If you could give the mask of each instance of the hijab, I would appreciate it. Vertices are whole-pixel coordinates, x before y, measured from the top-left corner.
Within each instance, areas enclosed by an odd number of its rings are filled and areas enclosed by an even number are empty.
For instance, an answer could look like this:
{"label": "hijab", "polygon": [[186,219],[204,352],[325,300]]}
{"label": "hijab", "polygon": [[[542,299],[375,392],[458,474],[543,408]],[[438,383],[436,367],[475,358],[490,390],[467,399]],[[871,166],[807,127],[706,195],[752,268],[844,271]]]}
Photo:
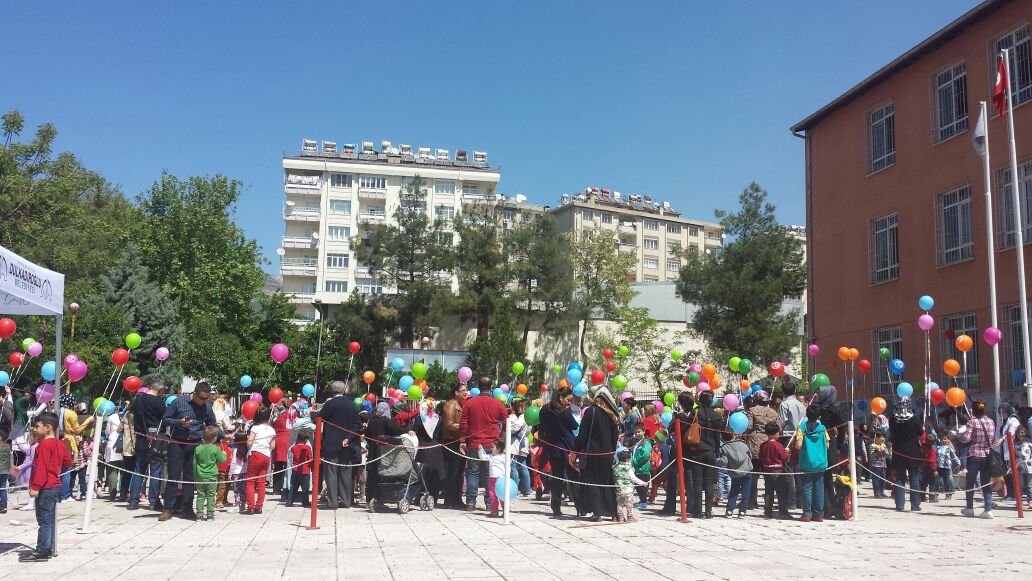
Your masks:
{"label": "hijab", "polygon": [[383,401],[377,403],[375,410],[375,415],[378,417],[382,417],[390,420],[392,417],[390,406],[387,402]]}
{"label": "hijab", "polygon": [[823,410],[830,408],[836,403],[837,397],[837,388],[832,385],[826,385],[828,386],[821,387],[818,393],[817,400],[819,407]]}
{"label": "hijab", "polygon": [[65,408],[74,408],[75,404],[75,399],[74,395],[67,393],[60,396],[60,407]]}
{"label": "hijab", "polygon": [[894,419],[898,422],[905,422],[911,419],[914,415],[912,401],[910,397],[902,397],[896,405],[893,413]]}

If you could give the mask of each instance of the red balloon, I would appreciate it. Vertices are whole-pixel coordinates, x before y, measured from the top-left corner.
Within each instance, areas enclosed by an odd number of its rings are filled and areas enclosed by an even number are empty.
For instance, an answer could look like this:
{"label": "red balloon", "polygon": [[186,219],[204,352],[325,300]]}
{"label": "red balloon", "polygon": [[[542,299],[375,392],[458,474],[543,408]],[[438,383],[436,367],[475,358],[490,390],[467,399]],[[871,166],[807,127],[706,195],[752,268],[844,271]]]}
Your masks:
{"label": "red balloon", "polygon": [[141,381],[139,377],[135,376],[128,376],[123,382],[123,386],[126,391],[132,392],[136,392],[141,386]]}
{"label": "red balloon", "polygon": [[605,348],[603,351],[603,355],[605,360],[611,360],[614,356],[614,352],[609,348]]}
{"label": "red balloon", "polygon": [[349,343],[348,348],[349,350],[352,354],[356,354],[361,348],[361,344],[355,341],[353,341]]}
{"label": "red balloon", "polygon": [[606,371],[610,373],[614,372],[616,368],[616,366],[615,362],[611,361],[607,361],[605,365]]}
{"label": "red balloon", "polygon": [[870,371],[871,367],[871,361],[864,359],[859,360],[857,365],[861,372],[866,373]]}
{"label": "red balloon", "polygon": [[119,367],[125,365],[128,361],[129,357],[129,353],[125,348],[120,348],[113,351],[111,358],[114,365]]}
{"label": "red balloon", "polygon": [[374,393],[369,393],[365,395],[365,399],[369,401],[375,405],[377,399]]}
{"label": "red balloon", "polygon": [[25,360],[25,355],[20,352],[13,352],[9,358],[9,363],[14,367],[18,367],[24,364]]}
{"label": "red balloon", "polygon": [[938,405],[945,401],[946,397],[946,393],[942,389],[937,387],[931,390],[929,396],[934,405]]}
{"label": "red balloon", "polygon": [[775,361],[770,364],[769,369],[771,374],[775,377],[779,377],[783,374],[785,370],[783,364],[780,362]]}
{"label": "red balloon", "polygon": [[7,339],[15,334],[17,327],[15,321],[9,318],[2,318],[0,321],[0,339]]}
{"label": "red balloon", "polygon": [[594,369],[591,374],[591,381],[592,385],[597,385],[601,384],[605,380],[606,374],[600,369]]}
{"label": "red balloon", "polygon": [[947,329],[944,331],[944,335],[948,340],[952,341],[955,339],[956,335],[955,331],[952,329]]}
{"label": "red balloon", "polygon": [[542,393],[546,392],[548,389],[548,385],[544,383],[542,383],[539,388]]}
{"label": "red balloon", "polygon": [[686,387],[692,387],[689,376],[685,375],[682,380],[683,385]]}
{"label": "red balloon", "polygon": [[253,420],[257,411],[259,410],[260,406],[259,402],[252,400],[248,400],[242,404],[241,409],[241,414],[245,419],[249,420]]}
{"label": "red balloon", "polygon": [[269,392],[268,396],[271,403],[276,404],[282,399],[284,395],[282,390],[278,387],[273,387]]}

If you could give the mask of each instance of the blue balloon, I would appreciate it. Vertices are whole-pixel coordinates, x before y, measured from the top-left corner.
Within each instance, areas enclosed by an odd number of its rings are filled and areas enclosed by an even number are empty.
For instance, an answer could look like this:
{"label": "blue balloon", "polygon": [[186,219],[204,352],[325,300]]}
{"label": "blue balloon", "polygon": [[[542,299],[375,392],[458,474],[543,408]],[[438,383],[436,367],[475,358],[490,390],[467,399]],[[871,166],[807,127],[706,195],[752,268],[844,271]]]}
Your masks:
{"label": "blue balloon", "polygon": [[395,372],[401,372],[405,365],[404,360],[399,357],[391,359],[390,365],[391,369]]}
{"label": "blue balloon", "polygon": [[931,381],[927,384],[926,389],[926,393],[930,393],[933,390],[939,388],[939,386],[936,382],[932,381]]}
{"label": "blue balloon", "polygon": [[711,407],[716,408],[721,404],[722,400],[719,398],[714,397],[711,404]]}
{"label": "blue balloon", "polygon": [[166,405],[166,406],[171,405],[177,398],[177,396],[173,395],[168,395],[165,401]]}
{"label": "blue balloon", "polygon": [[755,394],[753,393],[757,393],[762,390],[762,387],[758,384],[753,384],[750,388],[750,393]]}
{"label": "blue balloon", "polygon": [[587,388],[583,382],[576,384],[572,391],[574,396],[581,397],[585,396],[587,392]]}
{"label": "blue balloon", "polygon": [[306,397],[313,397],[315,394],[315,389],[314,385],[310,384],[303,385],[301,390],[302,394]]}
{"label": "blue balloon", "polygon": [[5,371],[0,371],[0,387],[6,386],[9,382],[10,378],[9,374]]}
{"label": "blue balloon", "polygon": [[56,376],[56,362],[52,361],[48,361],[44,363],[41,369],[41,375],[44,380],[49,382],[55,380]]}
{"label": "blue balloon", "polygon": [[304,410],[309,408],[309,404],[306,402],[301,402],[299,406],[300,410]]}
{"label": "blue balloon", "polygon": [[673,416],[671,412],[666,411],[661,414],[661,422],[664,427],[668,427],[672,420]]}
{"label": "blue balloon", "polygon": [[865,411],[867,409],[868,405],[866,400],[858,400],[856,403],[857,408],[861,411]]}
{"label": "blue balloon", "polygon": [[929,311],[933,309],[934,305],[934,300],[930,295],[925,295],[920,297],[918,302],[919,308],[925,311]]}
{"label": "blue balloon", "polygon": [[891,372],[897,375],[901,375],[905,369],[905,365],[903,361],[899,359],[892,359],[889,365]]}
{"label": "blue balloon", "polygon": [[500,387],[497,387],[492,390],[492,397],[496,398],[500,395],[504,393],[501,389]]}
{"label": "blue balloon", "polygon": [[581,381],[583,374],[581,370],[574,368],[567,371],[567,379],[570,383],[575,385]]}
{"label": "blue balloon", "polygon": [[578,362],[571,362],[568,367],[567,369],[577,369],[583,372],[583,366]]}
{"label": "blue balloon", "polygon": [[366,411],[370,411],[374,408],[371,402],[367,400],[364,400],[362,404],[363,409]]}
{"label": "blue balloon", "polygon": [[415,381],[413,377],[409,375],[404,375],[399,380],[399,388],[402,390],[406,390],[413,385]]}
{"label": "blue balloon", "polygon": [[495,484],[495,493],[497,498],[504,501],[506,500],[505,493],[505,484],[507,479],[509,485],[509,495],[507,500],[511,501],[515,499],[518,493],[518,484],[511,478],[498,478]]}
{"label": "blue balloon", "polygon": [[106,400],[98,406],[97,413],[102,416],[106,417],[111,415],[115,410],[115,403],[109,400]]}
{"label": "blue balloon", "polygon": [[1012,378],[1015,383],[1024,383],[1024,372],[1021,370],[1013,370],[1012,374]]}
{"label": "blue balloon", "polygon": [[748,417],[742,412],[734,412],[729,419],[729,426],[735,434],[742,434],[747,429],[749,422]]}
{"label": "blue balloon", "polygon": [[242,375],[239,381],[242,388],[248,388],[252,385],[253,381],[250,375]]}
{"label": "blue balloon", "polygon": [[901,398],[907,398],[912,397],[914,391],[913,387],[910,383],[906,382],[900,382],[897,387],[897,395]]}
{"label": "blue balloon", "polygon": [[480,390],[477,386],[469,390],[469,395],[472,397],[479,396],[480,394]]}

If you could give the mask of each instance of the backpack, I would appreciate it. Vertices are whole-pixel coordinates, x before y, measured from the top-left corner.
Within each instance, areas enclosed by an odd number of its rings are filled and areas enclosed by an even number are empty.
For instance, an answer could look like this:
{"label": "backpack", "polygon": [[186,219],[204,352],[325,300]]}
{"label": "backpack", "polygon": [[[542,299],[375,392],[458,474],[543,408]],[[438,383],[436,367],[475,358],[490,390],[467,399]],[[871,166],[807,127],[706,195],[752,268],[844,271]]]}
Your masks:
{"label": "backpack", "polygon": [[649,457],[650,468],[652,472],[659,470],[662,465],[662,455],[661,451],[660,446],[656,445],[652,447],[652,451]]}
{"label": "backpack", "polygon": [[811,432],[807,431],[805,425],[797,428],[802,435],[798,464],[799,470],[805,472],[822,472],[828,469],[827,432],[825,427],[819,423],[816,430]]}

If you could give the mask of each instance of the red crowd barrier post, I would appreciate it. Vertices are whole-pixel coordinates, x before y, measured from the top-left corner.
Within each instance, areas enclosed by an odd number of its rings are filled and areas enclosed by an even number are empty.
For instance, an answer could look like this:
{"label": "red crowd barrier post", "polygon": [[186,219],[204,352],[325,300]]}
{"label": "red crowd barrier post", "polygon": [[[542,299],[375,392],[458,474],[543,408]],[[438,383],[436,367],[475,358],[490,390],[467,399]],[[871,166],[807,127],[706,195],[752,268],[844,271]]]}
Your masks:
{"label": "red crowd barrier post", "polygon": [[686,509],[686,495],[684,477],[684,464],[682,440],[682,435],[680,419],[675,419],[674,422],[677,454],[678,484],[680,496],[680,501],[681,523],[688,523]]}
{"label": "red crowd barrier post", "polygon": [[1019,518],[1024,518],[1023,503],[1022,492],[1020,484],[1020,476],[1017,467],[1017,461],[1013,439],[1013,435],[1007,431],[1007,441],[1011,460],[1012,470],[1012,480],[1015,493],[1015,497],[1017,500],[1017,510]]}
{"label": "red crowd barrier post", "polygon": [[311,513],[310,524],[306,530],[316,530],[319,528],[317,524],[317,511],[320,481],[320,470],[321,448],[323,428],[323,418],[316,417],[315,442],[313,458],[312,477],[312,488]]}

